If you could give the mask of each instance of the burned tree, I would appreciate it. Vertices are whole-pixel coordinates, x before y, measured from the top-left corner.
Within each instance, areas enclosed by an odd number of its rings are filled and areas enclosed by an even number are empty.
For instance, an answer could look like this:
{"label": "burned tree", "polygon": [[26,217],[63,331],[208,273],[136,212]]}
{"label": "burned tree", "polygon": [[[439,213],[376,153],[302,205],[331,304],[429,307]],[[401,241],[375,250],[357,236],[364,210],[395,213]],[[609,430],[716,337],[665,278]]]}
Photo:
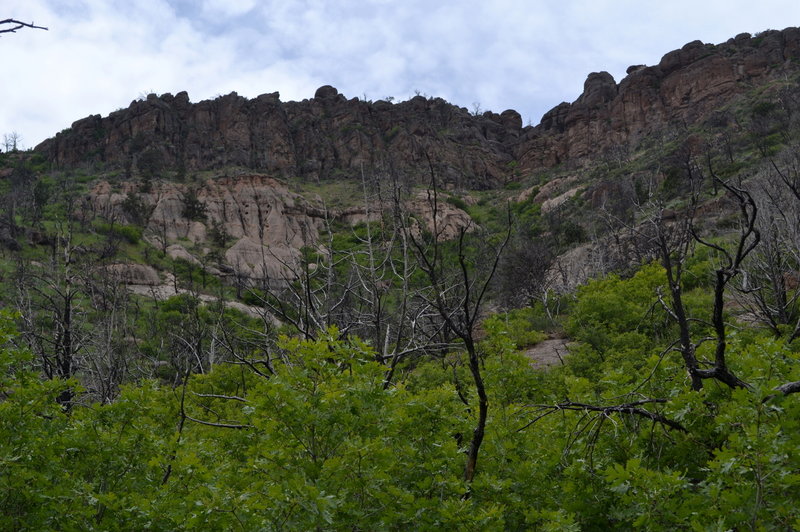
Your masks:
{"label": "burned tree", "polygon": [[8,18],[0,21],[0,34],[5,33],[16,33],[18,30],[26,28],[35,29],[39,29],[47,31],[48,28],[40,26],[35,25],[33,22],[29,23],[23,22],[12,18]]}
{"label": "burned tree", "polygon": [[455,245],[456,264],[446,260],[439,215],[439,202],[436,176],[429,158],[431,179],[428,196],[433,216],[431,231],[426,231],[414,226],[407,227],[406,232],[414,250],[418,265],[429,283],[429,288],[420,295],[426,303],[438,312],[446,328],[463,343],[478,399],[478,417],[467,452],[467,459],[464,472],[464,481],[471,483],[475,475],[481,445],[484,437],[489,404],[481,369],[481,356],[476,339],[476,327],[482,314],[484,300],[493,278],[499,267],[501,256],[511,236],[510,211],[506,231],[499,242],[487,249],[479,244],[487,244],[490,239],[485,235],[474,242],[468,242],[468,227],[460,227]]}

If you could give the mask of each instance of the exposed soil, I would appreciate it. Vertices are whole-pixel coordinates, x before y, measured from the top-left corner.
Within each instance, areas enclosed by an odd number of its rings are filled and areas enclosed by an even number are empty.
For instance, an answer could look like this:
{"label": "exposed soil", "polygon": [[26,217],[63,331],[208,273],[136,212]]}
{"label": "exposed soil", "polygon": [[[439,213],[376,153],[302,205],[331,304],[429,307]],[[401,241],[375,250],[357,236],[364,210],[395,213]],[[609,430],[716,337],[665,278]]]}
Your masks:
{"label": "exposed soil", "polygon": [[538,369],[545,369],[557,365],[563,365],[564,359],[568,354],[567,345],[569,341],[563,338],[555,338],[542,341],[526,350],[524,354],[531,359],[532,366]]}

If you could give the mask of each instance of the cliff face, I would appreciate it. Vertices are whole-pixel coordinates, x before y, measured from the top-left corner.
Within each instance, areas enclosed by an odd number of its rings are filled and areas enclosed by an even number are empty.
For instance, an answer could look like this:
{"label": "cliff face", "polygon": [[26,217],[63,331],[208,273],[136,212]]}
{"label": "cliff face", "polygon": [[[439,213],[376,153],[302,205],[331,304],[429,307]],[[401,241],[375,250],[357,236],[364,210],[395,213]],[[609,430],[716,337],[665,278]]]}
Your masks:
{"label": "cliff face", "polygon": [[782,31],[769,30],[754,37],[749,34],[741,34],[720,45],[711,45],[695,41],[665,55],[657,66],[630,66],[627,75],[618,85],[608,72],[591,73],[585,82],[583,94],[572,104],[563,103],[548,112],[537,127],[527,133],[519,144],[517,156],[522,166],[528,168],[545,168],[567,161],[577,162],[595,156],[613,146],[633,145],[649,134],[673,123],[693,124],[706,118],[710,112],[721,107],[739,95],[788,72],[796,73],[800,68],[800,28],[789,28]]}
{"label": "cliff face", "polygon": [[359,176],[362,168],[371,173],[396,173],[412,180],[429,178],[429,160],[440,178],[459,187],[489,188],[513,178],[514,172],[548,168],[566,161],[576,164],[614,146],[632,145],[654,131],[676,122],[691,124],[705,118],[708,113],[755,86],[800,68],[800,29],[790,28],[782,31],[767,31],[754,37],[745,33],[716,46],[695,41],[665,55],[657,66],[632,66],[619,84],[606,72],[589,74],[582,95],[573,103],[562,103],[544,115],[538,127],[523,127],[520,115],[512,110],[475,116],[440,99],[430,99],[419,96],[398,104],[382,101],[372,103],[346,98],[330,85],[319,88],[313,99],[297,102],[281,102],[276,92],[249,100],[234,93],[209,101],[190,104],[187,93],[152,95],[104,118],[96,115],[75,122],[71,128],[46,141],[35,149],[63,168],[91,161],[137,171],[166,168],[190,171],[239,166],[281,177],[302,177],[310,179]]}
{"label": "cliff face", "polygon": [[[126,182],[117,191],[107,182],[103,181],[94,186],[88,197],[93,210],[107,219],[131,223],[130,214],[124,207],[127,197],[134,195],[138,198],[146,213],[146,235],[156,246],[166,250],[170,244],[179,241],[202,247],[210,238],[214,229],[224,236],[225,262],[234,273],[251,277],[285,278],[299,256],[301,247],[316,244],[323,221],[324,213],[275,179],[260,175],[244,175],[239,177],[210,180],[195,188],[182,184],[162,182],[142,193],[134,183]],[[187,214],[187,198],[192,194],[204,206],[202,216],[192,217]]]}
{"label": "cliff face", "polygon": [[[128,181],[116,187],[102,180],[89,192],[87,210],[106,219],[126,223],[137,222],[131,216],[135,214],[146,230],[145,235],[153,244],[171,254],[201,264],[200,258],[207,253],[210,239],[224,249],[224,256],[214,260],[228,272],[242,277],[280,279],[292,278],[303,248],[320,245],[320,233],[324,232],[326,219],[352,224],[360,223],[381,210],[379,205],[327,211],[320,201],[311,201],[289,190],[285,183],[264,175],[253,174],[211,179],[197,185],[191,185],[162,181],[143,192],[138,184]],[[462,227],[468,230],[473,226],[469,214],[444,201],[434,212],[426,195],[422,193],[407,200],[406,209],[432,232],[435,226],[443,239],[454,238]],[[190,216],[186,206],[192,198],[203,205],[202,216]],[[126,204],[130,197],[136,197],[139,203],[133,214]],[[191,247],[197,256],[190,254],[178,242]]]}
{"label": "cliff face", "polygon": [[36,147],[58,166],[72,166],[88,161],[141,169],[147,164],[190,171],[240,166],[282,177],[303,177],[311,179],[358,176],[361,171],[428,175],[428,158],[433,161],[437,172],[448,181],[479,188],[496,185],[506,179],[515,144],[521,129],[521,117],[514,111],[477,117],[440,99],[429,99],[419,96],[398,104],[386,102],[369,103],[355,99],[348,100],[332,87],[326,86],[318,89],[314,98],[300,102],[281,102],[277,93],[263,95],[249,100],[234,93],[209,101],[191,104],[185,91],[176,95],[150,96],[104,118],[96,115],[75,122],[70,129]]}

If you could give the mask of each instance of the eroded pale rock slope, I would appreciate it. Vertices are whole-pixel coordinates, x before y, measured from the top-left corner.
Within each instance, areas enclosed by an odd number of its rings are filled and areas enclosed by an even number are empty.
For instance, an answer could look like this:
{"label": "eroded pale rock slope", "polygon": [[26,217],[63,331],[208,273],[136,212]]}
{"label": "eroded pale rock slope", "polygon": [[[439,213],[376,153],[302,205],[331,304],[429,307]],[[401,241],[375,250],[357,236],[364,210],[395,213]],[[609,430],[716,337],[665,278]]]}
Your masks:
{"label": "eroded pale rock slope", "polygon": [[[145,237],[172,257],[203,265],[208,262],[201,260],[207,253],[213,237],[225,234],[222,264],[230,273],[248,278],[288,279],[294,277],[302,248],[325,245],[320,236],[325,230],[326,219],[355,224],[374,218],[381,208],[376,205],[327,211],[319,200],[311,201],[290,190],[284,182],[263,175],[245,174],[234,177],[220,177],[208,180],[199,185],[165,182],[154,183],[143,193],[139,184],[126,182],[115,187],[106,181],[99,182],[89,194],[90,208],[107,219],[126,224],[134,223],[133,215],[146,218]],[[431,199],[423,191],[408,200],[405,206],[428,231],[437,231],[442,239],[454,238],[462,227],[471,230],[475,226],[467,213],[444,200],[445,196],[440,196],[437,209],[432,208]],[[126,207],[126,198],[135,196],[147,212],[132,214]],[[191,219],[186,207],[191,200],[204,206],[203,215]]]}

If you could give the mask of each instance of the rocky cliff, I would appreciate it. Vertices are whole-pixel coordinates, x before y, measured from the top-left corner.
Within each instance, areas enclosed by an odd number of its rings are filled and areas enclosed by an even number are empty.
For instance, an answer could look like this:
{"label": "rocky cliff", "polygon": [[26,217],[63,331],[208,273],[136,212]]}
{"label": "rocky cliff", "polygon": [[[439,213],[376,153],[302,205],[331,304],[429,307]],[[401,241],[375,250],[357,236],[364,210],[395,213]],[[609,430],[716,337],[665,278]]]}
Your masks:
{"label": "rocky cliff", "polygon": [[407,176],[429,176],[429,160],[435,165],[437,173],[450,182],[480,188],[496,185],[507,178],[515,144],[521,130],[521,118],[516,112],[488,113],[478,117],[441,99],[429,99],[421,96],[396,104],[385,101],[370,103],[353,98],[348,100],[333,87],[325,86],[317,90],[314,98],[300,102],[281,102],[277,93],[262,95],[251,101],[234,93],[213,100],[191,104],[187,93],[152,95],[104,118],[96,115],[75,122],[71,128],[35,148],[61,168],[88,162],[95,162],[141,172],[163,168],[183,171],[206,170],[233,166],[244,167],[280,177],[300,177],[310,179],[359,176],[362,168],[371,173],[397,173]]}
{"label": "rocky cliff", "polygon": [[90,162],[156,174],[163,169],[184,172],[238,166],[280,177],[300,177],[310,179],[356,176],[363,170],[373,173],[394,173],[409,179],[428,179],[431,163],[440,178],[454,185],[481,189],[497,186],[519,174],[553,166],[568,161],[573,165],[612,147],[632,146],[653,132],[674,123],[693,124],[706,118],[708,113],[758,85],[798,71],[800,56],[800,29],[790,28],[780,31],[769,30],[755,36],[742,34],[718,46],[695,41],[665,55],[656,66],[632,66],[619,84],[606,72],[592,73],[587,78],[583,92],[574,103],[562,103],[544,115],[539,126],[524,128],[519,114],[512,110],[475,116],[440,99],[418,96],[397,104],[386,101],[369,102],[343,97],[334,87],[322,86],[310,100],[283,103],[276,92],[249,100],[234,93],[193,105],[186,93],[154,95],[104,117],[94,114],[35,148],[57,166],[66,167]]}
{"label": "rocky cliff", "polygon": [[[91,190],[88,198],[94,211],[109,220],[130,223],[132,214],[141,217],[148,239],[158,247],[193,262],[198,259],[181,248],[169,250],[169,246],[181,241],[202,250],[214,230],[225,251],[225,256],[217,259],[221,264],[226,264],[231,272],[249,277],[289,278],[287,270],[293,268],[302,248],[317,242],[319,230],[323,222],[323,212],[273,178],[259,175],[245,175],[234,178],[221,178],[207,181],[198,187],[161,181],[146,192],[139,192],[135,184],[127,182],[115,190],[108,182],[102,181]],[[191,198],[202,206],[202,211],[193,216],[188,207]],[[126,207],[125,200],[135,196],[139,202],[135,213]]]}
{"label": "rocky cliff", "polygon": [[516,156],[524,168],[550,167],[566,161],[578,163],[614,146],[633,147],[649,134],[674,124],[691,125],[708,118],[710,112],[723,107],[739,96],[770,81],[788,75],[797,86],[797,74],[800,70],[800,28],[788,28],[782,31],[768,30],[755,36],[745,33],[718,45],[694,41],[663,56],[657,66],[634,65],[628,68],[626,77],[618,84],[608,72],[590,73],[585,83],[583,94],[573,103],[562,103],[544,115],[540,124],[521,138]]}

